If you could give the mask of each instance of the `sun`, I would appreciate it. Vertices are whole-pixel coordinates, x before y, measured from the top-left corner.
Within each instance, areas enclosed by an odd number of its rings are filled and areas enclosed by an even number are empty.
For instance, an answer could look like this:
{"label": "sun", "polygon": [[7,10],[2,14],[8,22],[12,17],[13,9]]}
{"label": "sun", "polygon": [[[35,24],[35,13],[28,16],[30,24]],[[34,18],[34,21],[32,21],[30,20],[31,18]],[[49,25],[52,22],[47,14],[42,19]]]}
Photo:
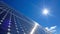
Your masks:
{"label": "sun", "polygon": [[43,14],[44,15],[48,15],[49,14],[49,10],[47,9],[43,9],[42,15]]}

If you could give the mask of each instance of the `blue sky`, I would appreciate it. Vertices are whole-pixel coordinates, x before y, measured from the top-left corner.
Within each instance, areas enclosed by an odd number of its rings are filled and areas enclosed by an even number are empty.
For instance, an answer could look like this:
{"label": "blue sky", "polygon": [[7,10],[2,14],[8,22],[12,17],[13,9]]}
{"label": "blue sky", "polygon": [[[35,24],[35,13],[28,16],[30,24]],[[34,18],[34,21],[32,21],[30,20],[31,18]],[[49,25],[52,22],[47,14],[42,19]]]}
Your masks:
{"label": "blue sky", "polygon": [[[56,34],[59,34],[60,33],[59,29],[60,31],[60,0],[3,0],[3,1],[13,8],[17,10],[28,17],[34,20],[35,21],[36,21],[41,25],[44,27],[49,27],[56,26]],[[42,11],[44,8],[49,9],[50,15],[47,16],[43,15],[42,16]]]}

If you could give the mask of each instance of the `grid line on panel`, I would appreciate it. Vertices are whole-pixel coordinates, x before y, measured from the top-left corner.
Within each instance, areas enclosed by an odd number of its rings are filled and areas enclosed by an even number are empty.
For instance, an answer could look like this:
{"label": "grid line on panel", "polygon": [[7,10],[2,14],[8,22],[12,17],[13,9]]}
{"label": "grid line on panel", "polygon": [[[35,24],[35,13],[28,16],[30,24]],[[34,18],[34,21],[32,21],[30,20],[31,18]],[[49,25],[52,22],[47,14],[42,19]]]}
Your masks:
{"label": "grid line on panel", "polygon": [[[17,32],[19,34],[19,28],[16,26],[18,25],[16,21],[16,17],[14,15],[15,24]],[[22,26],[20,28],[22,29],[23,33],[24,34],[25,34],[25,32]]]}
{"label": "grid line on panel", "polygon": [[15,17],[16,16],[12,16],[14,17],[14,21],[16,29],[16,32],[19,34],[18,28],[19,29],[16,22]]}
{"label": "grid line on panel", "polygon": [[0,13],[1,14],[5,11],[7,11],[7,9],[10,10],[8,8],[2,9],[4,8],[0,7],[1,12]]}
{"label": "grid line on panel", "polygon": [[9,9],[7,12],[3,17],[1,21],[0,24],[3,24],[1,22],[3,22],[3,21],[6,17],[9,12]]}
{"label": "grid line on panel", "polygon": [[8,25],[9,23],[8,28],[8,30],[7,34],[11,34],[11,28],[10,30],[11,26],[12,23],[11,22],[11,17],[12,15],[10,13],[10,19]]}
{"label": "grid line on panel", "polygon": [[21,22],[19,22],[17,17],[16,16],[16,20],[19,25],[19,26],[22,30],[24,33],[25,34],[26,34],[26,32],[24,28],[23,30],[23,25],[22,27]]}

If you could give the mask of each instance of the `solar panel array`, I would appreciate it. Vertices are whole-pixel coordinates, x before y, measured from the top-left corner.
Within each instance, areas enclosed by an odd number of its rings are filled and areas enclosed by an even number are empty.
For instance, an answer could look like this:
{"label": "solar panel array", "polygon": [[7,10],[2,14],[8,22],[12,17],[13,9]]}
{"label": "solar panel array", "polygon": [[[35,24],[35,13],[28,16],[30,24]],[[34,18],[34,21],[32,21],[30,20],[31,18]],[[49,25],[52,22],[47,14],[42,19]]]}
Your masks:
{"label": "solar panel array", "polygon": [[[0,3],[0,34],[32,34],[30,33],[34,27],[35,24],[34,21],[31,20],[24,16],[15,12],[18,12],[13,9],[7,6],[5,3],[1,2]],[[33,34],[48,34],[48,32],[44,31],[46,30],[41,27],[41,26],[37,26],[36,31],[35,29]]]}

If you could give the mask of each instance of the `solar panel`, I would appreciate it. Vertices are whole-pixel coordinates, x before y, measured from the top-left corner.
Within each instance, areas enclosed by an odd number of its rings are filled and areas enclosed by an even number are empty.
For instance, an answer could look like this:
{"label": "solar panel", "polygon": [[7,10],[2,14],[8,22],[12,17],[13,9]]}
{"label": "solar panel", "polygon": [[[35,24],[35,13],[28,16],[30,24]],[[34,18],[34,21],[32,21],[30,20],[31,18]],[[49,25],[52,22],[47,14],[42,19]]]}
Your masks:
{"label": "solar panel", "polygon": [[46,31],[44,28],[41,28],[43,27],[36,22],[32,20],[21,14],[18,14],[17,11],[16,11],[10,7],[7,6],[4,2],[0,2],[0,34],[51,34],[47,32]]}

